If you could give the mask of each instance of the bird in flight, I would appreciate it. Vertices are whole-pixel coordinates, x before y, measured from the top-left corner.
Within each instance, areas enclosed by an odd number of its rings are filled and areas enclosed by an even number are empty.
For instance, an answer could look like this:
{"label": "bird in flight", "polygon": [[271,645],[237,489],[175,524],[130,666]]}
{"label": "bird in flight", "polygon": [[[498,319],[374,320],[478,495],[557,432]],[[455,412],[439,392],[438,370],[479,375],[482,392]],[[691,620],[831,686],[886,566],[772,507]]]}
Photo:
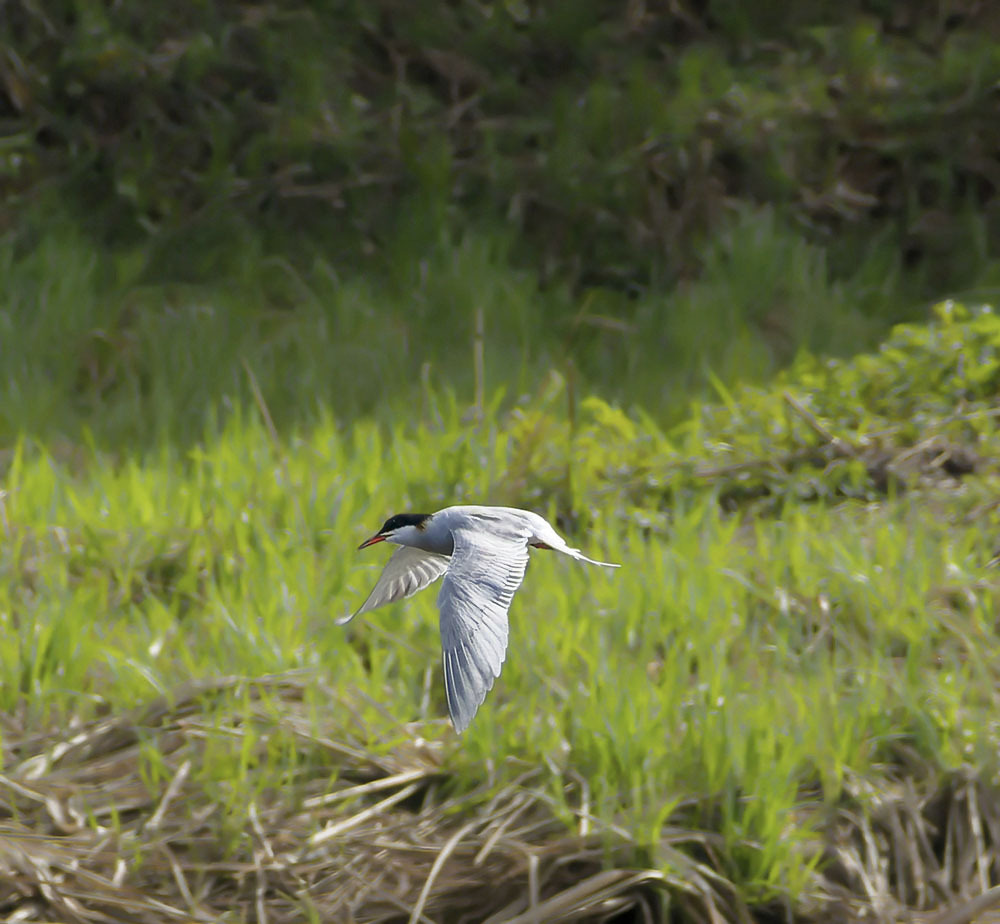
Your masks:
{"label": "bird in flight", "polygon": [[432,514],[401,513],[391,517],[359,549],[385,541],[400,546],[389,559],[372,592],[357,611],[336,621],[344,625],[356,616],[410,596],[443,576],[438,599],[446,697],[452,722],[457,732],[465,731],[500,673],[508,642],[508,608],[525,575],[529,547],[554,550],[582,562],[614,569],[620,565],[592,560],[566,542],[545,519],[536,513],[516,508],[484,506],[450,506]]}

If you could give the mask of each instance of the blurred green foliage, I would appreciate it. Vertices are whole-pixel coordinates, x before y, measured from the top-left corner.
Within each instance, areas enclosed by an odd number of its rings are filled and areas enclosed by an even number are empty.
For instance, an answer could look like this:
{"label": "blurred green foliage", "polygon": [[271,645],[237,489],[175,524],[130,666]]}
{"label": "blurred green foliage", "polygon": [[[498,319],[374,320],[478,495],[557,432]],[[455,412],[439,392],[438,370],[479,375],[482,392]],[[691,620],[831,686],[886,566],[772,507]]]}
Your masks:
{"label": "blurred green foliage", "polygon": [[[417,246],[486,222],[509,222],[524,258],[547,276],[628,291],[699,274],[707,238],[735,203],[777,205],[797,229],[828,247],[835,275],[856,265],[877,230],[885,230],[917,294],[998,283],[983,267],[1000,230],[995,152],[1000,149],[1000,17],[994,5],[963,0],[740,3],[727,0],[665,4],[417,2],[103,3],[90,0],[13,1],[0,12],[0,186],[8,203],[32,201],[44,189],[75,205],[91,233],[116,241],[155,238],[169,272],[211,276],[236,215],[272,231],[294,252],[297,232],[322,233],[338,266],[359,259],[397,260],[405,240]],[[213,248],[192,231],[214,229]]]}
{"label": "blurred green foliage", "polygon": [[[691,395],[705,394],[708,380],[763,380],[794,357],[800,346],[846,355],[877,339],[882,324],[870,313],[894,292],[894,277],[884,273],[886,251],[878,248],[848,276],[833,280],[822,247],[806,242],[778,220],[772,209],[738,215],[720,230],[706,252],[703,277],[682,288],[629,295],[602,287],[575,299],[569,284],[543,285],[539,273],[515,266],[509,234],[480,232],[419,245],[377,274],[337,267],[316,240],[289,259],[272,251],[245,221],[230,221],[229,247],[216,252],[214,282],[185,281],[190,262],[168,251],[159,257],[145,249],[101,249],[71,223],[36,216],[0,241],[0,407],[0,439],[12,440],[19,434],[76,439],[84,427],[102,444],[144,446],[161,439],[187,443],[201,439],[235,408],[258,403],[250,384],[254,377],[278,429],[313,420],[323,408],[345,422],[370,413],[392,423],[426,404],[426,389],[450,390],[457,401],[470,403],[475,393],[475,308],[484,314],[483,392],[504,389],[506,406],[523,395],[543,392],[551,369],[572,380],[576,393],[597,392],[609,400],[644,406],[661,423],[687,414]],[[189,245],[211,255],[213,246],[189,231]],[[174,282],[150,280],[169,266]]]}

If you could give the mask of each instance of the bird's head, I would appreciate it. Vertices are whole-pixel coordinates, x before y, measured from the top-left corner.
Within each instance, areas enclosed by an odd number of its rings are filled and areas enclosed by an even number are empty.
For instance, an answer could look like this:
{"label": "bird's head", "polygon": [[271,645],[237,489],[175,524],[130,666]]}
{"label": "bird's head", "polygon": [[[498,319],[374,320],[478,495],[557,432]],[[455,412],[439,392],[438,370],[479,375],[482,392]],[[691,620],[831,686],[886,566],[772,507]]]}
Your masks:
{"label": "bird's head", "polygon": [[380,542],[387,541],[402,545],[412,545],[417,543],[407,540],[415,540],[424,529],[431,515],[416,513],[401,513],[393,516],[386,520],[378,532],[360,545],[359,550]]}

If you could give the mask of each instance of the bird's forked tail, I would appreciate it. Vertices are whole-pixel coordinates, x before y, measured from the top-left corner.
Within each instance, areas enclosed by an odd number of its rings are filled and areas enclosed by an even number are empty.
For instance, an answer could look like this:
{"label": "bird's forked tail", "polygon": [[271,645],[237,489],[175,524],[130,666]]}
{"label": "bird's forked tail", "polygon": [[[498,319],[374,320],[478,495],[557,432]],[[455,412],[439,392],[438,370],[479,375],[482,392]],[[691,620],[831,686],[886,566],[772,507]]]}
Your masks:
{"label": "bird's forked tail", "polygon": [[552,547],[557,551],[563,552],[576,560],[595,565],[607,568],[618,568],[622,566],[617,563],[610,563],[592,559],[583,554],[580,550],[567,546],[563,548]]}

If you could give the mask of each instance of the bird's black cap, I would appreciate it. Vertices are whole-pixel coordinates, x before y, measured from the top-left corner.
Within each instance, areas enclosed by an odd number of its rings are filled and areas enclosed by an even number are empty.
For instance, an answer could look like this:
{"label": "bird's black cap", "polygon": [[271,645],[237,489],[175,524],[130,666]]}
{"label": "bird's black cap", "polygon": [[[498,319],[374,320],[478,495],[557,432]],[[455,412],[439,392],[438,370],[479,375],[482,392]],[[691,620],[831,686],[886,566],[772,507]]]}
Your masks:
{"label": "bird's black cap", "polygon": [[379,531],[381,535],[407,525],[422,528],[431,515],[422,513],[402,513],[393,516],[387,519]]}

